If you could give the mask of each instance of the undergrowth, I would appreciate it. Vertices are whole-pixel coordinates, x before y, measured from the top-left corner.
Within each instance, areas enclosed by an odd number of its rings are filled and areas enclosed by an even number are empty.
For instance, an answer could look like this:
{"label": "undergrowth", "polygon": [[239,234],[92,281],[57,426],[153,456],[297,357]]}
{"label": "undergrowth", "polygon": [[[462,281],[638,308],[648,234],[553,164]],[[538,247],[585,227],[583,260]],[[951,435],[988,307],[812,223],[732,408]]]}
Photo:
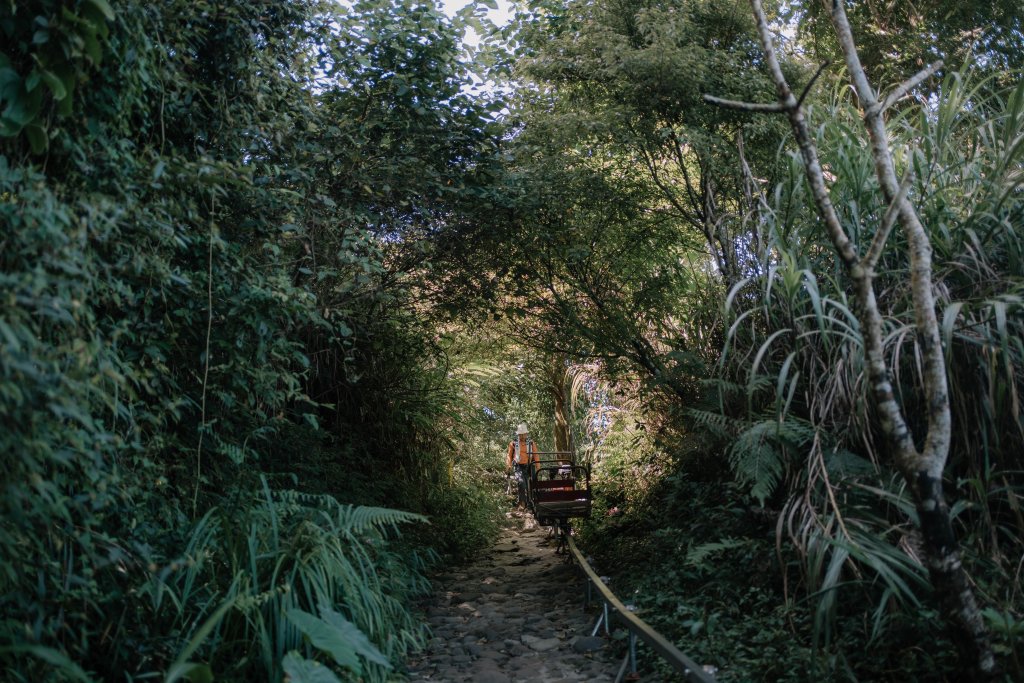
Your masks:
{"label": "undergrowth", "polygon": [[[739,484],[702,479],[696,474],[679,471],[651,484],[644,495],[635,497],[628,503],[611,481],[596,487],[595,516],[580,528],[581,545],[592,555],[600,573],[610,575],[613,592],[637,607],[637,614],[700,664],[715,666],[720,681],[912,680],[941,682],[961,680],[955,646],[938,613],[928,604],[921,567],[900,554],[898,539],[884,539],[878,526],[862,528],[844,546],[819,535],[811,544],[820,575],[806,576],[807,558],[779,534],[779,510],[761,507]],[[684,680],[641,643],[640,660],[644,671],[656,673],[660,680]],[[1005,654],[1015,647],[1012,617],[998,638]],[[848,502],[863,515],[875,499]]]}

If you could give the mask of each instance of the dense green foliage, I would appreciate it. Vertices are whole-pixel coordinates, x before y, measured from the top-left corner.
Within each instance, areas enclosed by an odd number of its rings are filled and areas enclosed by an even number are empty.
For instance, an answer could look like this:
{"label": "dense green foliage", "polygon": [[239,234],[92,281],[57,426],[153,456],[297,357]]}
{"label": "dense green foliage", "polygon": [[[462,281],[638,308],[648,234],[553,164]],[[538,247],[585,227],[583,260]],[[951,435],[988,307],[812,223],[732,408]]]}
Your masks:
{"label": "dense green foliage", "polygon": [[[526,422],[543,450],[567,439],[594,469],[599,511],[581,536],[647,619],[726,680],[957,680],[965,666],[923,570],[916,516],[868,406],[861,336],[846,276],[823,233],[783,120],[711,107],[701,95],[768,102],[774,98],[746,2],[691,0],[524,1],[511,25],[487,33],[484,2],[449,19],[430,2],[178,1],[33,0],[0,6],[0,454],[0,661],[11,680],[389,680],[426,633],[409,607],[431,562],[469,557],[493,536],[501,510],[503,451],[516,424]],[[1019,71],[1024,39],[1014,3],[856,3],[850,11],[873,79],[887,85],[941,55],[948,65],[887,113],[894,151],[930,237],[955,424],[946,484],[965,558],[1006,676],[1021,677],[1024,431],[1019,388],[1024,379],[1022,266],[1024,93]],[[838,69],[815,70],[838,50],[817,3],[767,3],[786,45],[784,70],[805,92],[835,205],[858,246],[869,243],[884,212],[857,109]],[[892,236],[876,274],[892,377],[917,434],[925,409],[900,232]],[[466,25],[486,34],[480,48],[464,52],[458,37]],[[477,76],[501,82],[505,99],[470,87]]]}
{"label": "dense green foliage", "polygon": [[[221,679],[279,679],[284,654],[295,668],[322,646],[309,632],[324,618],[356,648],[327,648],[337,672],[379,681],[423,635],[407,609],[429,552],[396,541],[398,526],[423,523],[410,514],[339,507],[338,502],[393,506],[444,517],[447,523],[416,532],[442,552],[466,552],[485,540],[491,499],[451,483],[452,417],[459,400],[444,384],[446,368],[416,282],[428,278],[435,249],[424,237],[479,210],[493,143],[484,105],[462,95],[455,29],[432,5],[361,3],[345,11],[319,2],[145,3],[6,3],[0,13],[3,130],[0,139],[0,213],[3,223],[0,328],[0,411],[3,415],[2,615],[3,666],[12,680],[125,679],[164,672],[173,679],[201,660]],[[310,616],[295,624],[294,609]]]}

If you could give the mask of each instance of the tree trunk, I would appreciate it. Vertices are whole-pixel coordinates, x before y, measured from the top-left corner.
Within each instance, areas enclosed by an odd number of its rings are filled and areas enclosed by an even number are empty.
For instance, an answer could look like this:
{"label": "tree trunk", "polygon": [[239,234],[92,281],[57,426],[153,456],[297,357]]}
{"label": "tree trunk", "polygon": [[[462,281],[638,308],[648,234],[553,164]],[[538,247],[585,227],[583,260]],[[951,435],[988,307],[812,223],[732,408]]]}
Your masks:
{"label": "tree trunk", "polygon": [[988,630],[978,607],[970,581],[962,564],[960,549],[953,530],[948,506],[944,498],[941,479],[931,476],[925,470],[917,473],[915,489],[920,527],[924,544],[926,563],[935,596],[947,623],[960,632],[954,640],[964,661],[973,663],[976,680],[989,680],[995,670],[995,663]]}
{"label": "tree trunk", "polygon": [[548,389],[553,399],[554,415],[553,435],[554,439],[554,451],[571,451],[569,427],[570,421],[568,399],[565,386],[566,368],[565,357],[561,354],[554,354],[550,359],[547,368]]}

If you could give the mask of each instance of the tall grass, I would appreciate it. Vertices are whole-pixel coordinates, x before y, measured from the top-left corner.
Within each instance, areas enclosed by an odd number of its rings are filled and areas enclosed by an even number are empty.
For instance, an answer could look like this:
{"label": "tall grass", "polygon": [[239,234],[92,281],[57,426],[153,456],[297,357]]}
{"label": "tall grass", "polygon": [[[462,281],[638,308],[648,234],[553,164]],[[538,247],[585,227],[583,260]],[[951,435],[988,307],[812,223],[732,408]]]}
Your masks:
{"label": "tall grass", "polygon": [[[777,186],[761,217],[769,248],[765,266],[730,292],[728,334],[720,368],[722,378],[746,388],[742,398],[724,407],[735,436],[730,458],[737,476],[762,503],[778,509],[779,553],[797,557],[799,572],[787,576],[787,587],[809,597],[813,604],[815,641],[828,650],[845,604],[847,613],[864,611],[860,629],[864,642],[880,642],[900,614],[929,619],[919,603],[926,584],[916,549],[912,509],[896,485],[868,404],[861,335],[847,296],[848,283],[815,218],[798,159],[792,158],[788,177]],[[1001,95],[987,95],[986,83],[969,72],[948,74],[934,100],[906,105],[890,121],[897,166],[913,175],[911,195],[930,234],[935,257],[936,288],[955,424],[947,484],[961,502],[953,511],[971,568],[986,600],[1012,612],[1021,608],[1021,595],[1012,590],[1024,542],[1022,455],[1024,443],[1020,390],[1024,374],[1024,263],[1021,258],[1024,212],[1024,83]],[[873,173],[870,152],[857,133],[859,113],[843,92],[835,92],[831,102],[812,111],[835,206],[855,242],[865,250],[885,210]],[[911,429],[922,429],[926,406],[921,404],[921,354],[914,334],[907,262],[900,235],[893,235],[877,271],[876,285],[885,320],[885,352],[899,397],[911,418]],[[808,426],[787,449],[776,447],[781,435],[794,434],[796,425]]]}

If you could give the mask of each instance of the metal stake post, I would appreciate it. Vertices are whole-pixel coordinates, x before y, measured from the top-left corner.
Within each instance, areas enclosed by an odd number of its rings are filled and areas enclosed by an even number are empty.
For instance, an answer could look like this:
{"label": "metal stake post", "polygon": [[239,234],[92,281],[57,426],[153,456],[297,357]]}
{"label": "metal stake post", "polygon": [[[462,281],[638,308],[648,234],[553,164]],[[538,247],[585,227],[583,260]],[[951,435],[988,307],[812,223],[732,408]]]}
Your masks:
{"label": "metal stake post", "polygon": [[603,606],[602,613],[599,617],[590,636],[595,636],[600,629],[603,622],[605,629],[605,634],[610,636],[610,627],[608,619],[608,603],[604,601]]}
{"label": "metal stake post", "polygon": [[629,646],[630,676],[634,676],[637,675],[636,643],[637,638],[634,632],[630,631],[629,640]]}

